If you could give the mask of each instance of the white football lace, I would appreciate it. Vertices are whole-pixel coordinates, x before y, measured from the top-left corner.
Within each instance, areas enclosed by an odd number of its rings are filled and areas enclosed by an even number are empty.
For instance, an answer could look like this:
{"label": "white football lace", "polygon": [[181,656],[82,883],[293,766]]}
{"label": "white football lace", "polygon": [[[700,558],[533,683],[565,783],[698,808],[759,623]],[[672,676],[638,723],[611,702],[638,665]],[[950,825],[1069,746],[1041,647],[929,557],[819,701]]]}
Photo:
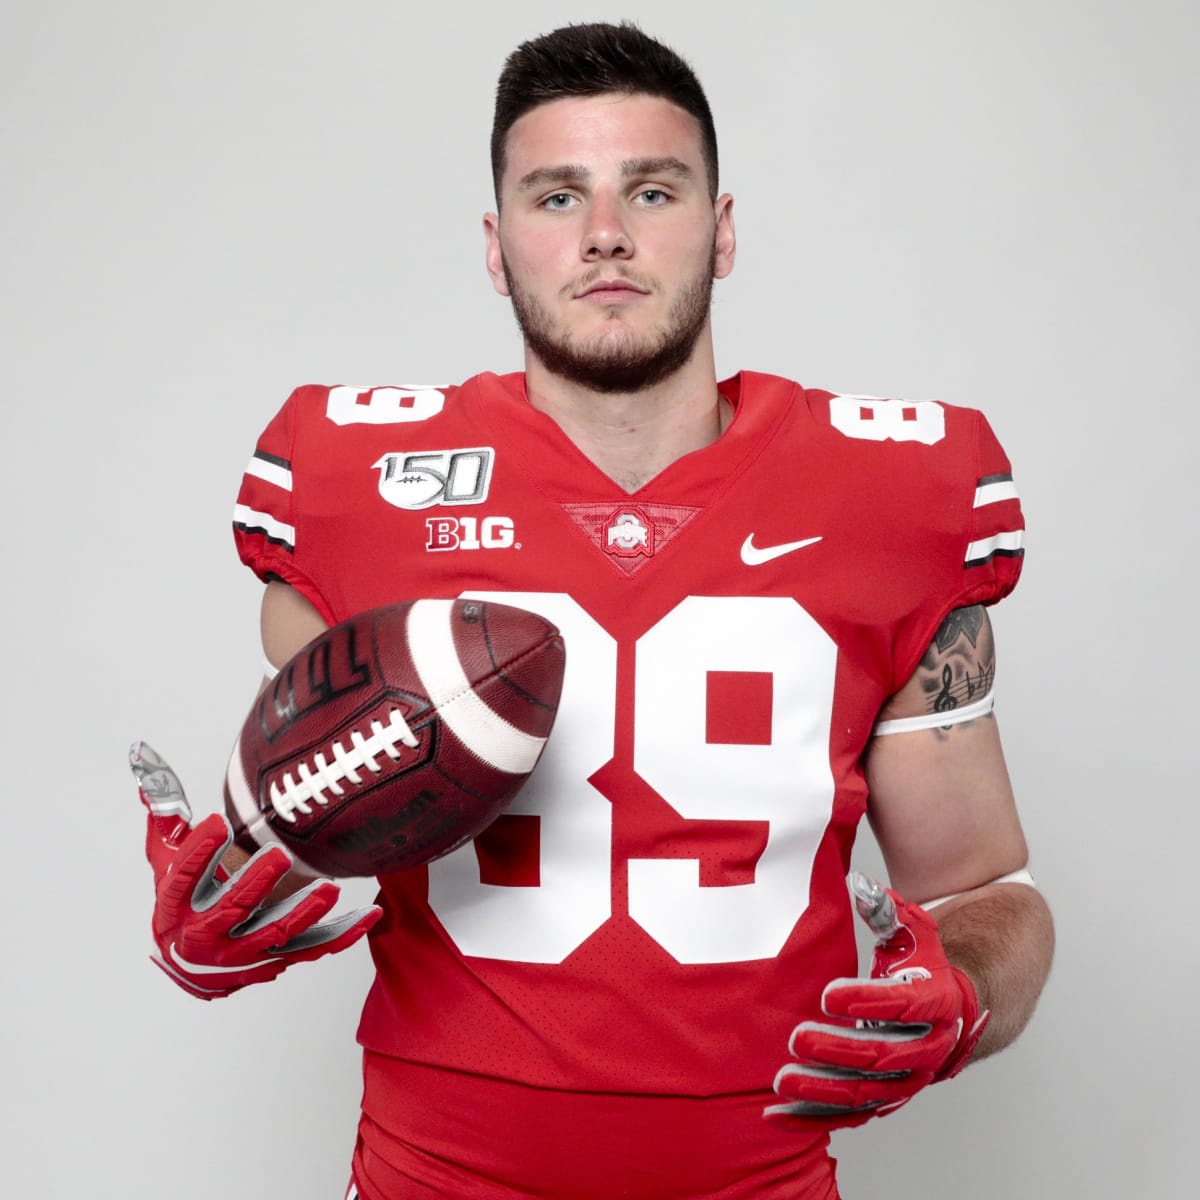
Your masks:
{"label": "white football lace", "polygon": [[377,759],[382,754],[395,761],[401,757],[397,744],[416,749],[419,744],[399,709],[391,709],[386,727],[379,719],[370,721],[370,737],[356,729],[349,732],[350,750],[338,740],[331,745],[331,763],[322,751],[313,755],[312,766],[302,760],[295,766],[295,778],[290,771],[284,773],[281,781],[272,781],[269,791],[270,802],[278,815],[290,823],[297,821],[296,813],[311,814],[311,802],[323,807],[328,801],[328,793],[341,797],[344,793],[343,783],[362,784],[361,769],[378,775],[383,769]]}

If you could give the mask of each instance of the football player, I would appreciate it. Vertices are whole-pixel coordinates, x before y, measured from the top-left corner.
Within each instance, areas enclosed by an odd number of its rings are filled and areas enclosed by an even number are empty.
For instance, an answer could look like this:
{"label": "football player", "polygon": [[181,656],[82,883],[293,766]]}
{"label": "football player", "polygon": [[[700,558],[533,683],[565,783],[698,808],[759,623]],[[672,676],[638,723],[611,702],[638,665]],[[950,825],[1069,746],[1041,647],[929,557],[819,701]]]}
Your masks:
{"label": "football player", "polygon": [[[497,210],[484,217],[487,269],[496,292],[510,299],[525,341],[524,373],[477,376],[458,386],[299,387],[263,432],[245,476],[234,517],[239,554],[264,582],[263,645],[272,671],[327,625],[379,604],[415,597],[490,597],[539,612],[563,630],[569,662],[556,728],[536,773],[511,809],[474,842],[429,866],[383,877],[378,907],[334,919],[335,884],[296,878],[281,847],[239,855],[221,815],[195,825],[171,769],[143,748],[133,754],[149,817],[159,964],[198,997],[221,996],[368,936],[377,971],[361,1022],[365,1086],[351,1197],[836,1198],[829,1132],[883,1115],[1015,1038],[1029,1017],[1050,965],[1053,930],[1034,885],[993,715],[994,639],[986,608],[1013,589],[1021,566],[1023,521],[1008,459],[980,413],[946,404],[841,395],[751,371],[717,382],[710,319],[711,289],[735,264],[733,198],[719,190],[716,134],[703,90],[680,57],[628,24],[570,26],[519,46],[498,83],[492,150]],[[856,826],[866,815],[882,847],[891,887],[847,875]],[[867,974],[857,974],[855,911],[877,940]]]}

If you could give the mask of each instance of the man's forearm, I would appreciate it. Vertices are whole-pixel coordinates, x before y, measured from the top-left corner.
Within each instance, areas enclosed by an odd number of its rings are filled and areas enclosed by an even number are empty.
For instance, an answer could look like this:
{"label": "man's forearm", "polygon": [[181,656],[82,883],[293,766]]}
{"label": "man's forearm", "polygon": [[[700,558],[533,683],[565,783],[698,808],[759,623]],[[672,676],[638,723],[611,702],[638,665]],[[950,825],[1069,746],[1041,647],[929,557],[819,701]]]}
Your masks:
{"label": "man's forearm", "polygon": [[1054,930],[1049,908],[1036,889],[1020,884],[994,884],[951,900],[932,910],[949,961],[965,972],[976,986],[981,1006],[991,1010],[991,1018],[973,1058],[978,1059],[1001,1050],[1017,1038],[1032,1014],[1050,968],[1054,945]]}

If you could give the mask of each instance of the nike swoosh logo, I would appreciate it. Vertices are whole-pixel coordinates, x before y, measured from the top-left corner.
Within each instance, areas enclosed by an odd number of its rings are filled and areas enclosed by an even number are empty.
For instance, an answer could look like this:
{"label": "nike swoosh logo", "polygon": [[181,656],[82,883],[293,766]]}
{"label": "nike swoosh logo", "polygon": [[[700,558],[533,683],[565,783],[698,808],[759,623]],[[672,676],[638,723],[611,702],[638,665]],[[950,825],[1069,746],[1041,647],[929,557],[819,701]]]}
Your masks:
{"label": "nike swoosh logo", "polygon": [[172,941],[168,951],[170,961],[183,970],[193,974],[206,975],[214,975],[241,972],[265,966],[278,965],[278,960],[265,960],[240,966],[224,965],[211,965],[191,963],[176,951],[176,944]]}
{"label": "nike swoosh logo", "polygon": [[753,542],[754,535],[750,534],[741,547],[741,559],[746,565],[755,566],[764,564],[777,558],[821,541],[823,537],[817,536],[768,547],[756,547]]}

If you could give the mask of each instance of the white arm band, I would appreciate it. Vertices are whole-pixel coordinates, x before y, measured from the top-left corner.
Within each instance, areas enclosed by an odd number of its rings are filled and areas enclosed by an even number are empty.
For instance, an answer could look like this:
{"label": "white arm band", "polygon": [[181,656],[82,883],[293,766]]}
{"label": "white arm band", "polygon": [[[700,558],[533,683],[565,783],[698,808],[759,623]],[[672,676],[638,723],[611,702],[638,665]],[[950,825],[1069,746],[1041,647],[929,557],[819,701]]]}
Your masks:
{"label": "white arm band", "polygon": [[269,680],[273,679],[278,675],[279,669],[270,660],[264,652],[262,656],[263,668],[264,677]]}
{"label": "white arm band", "polygon": [[886,720],[876,723],[873,730],[873,736],[879,736],[904,733],[927,729],[940,728],[969,721],[988,714],[993,710],[995,701],[994,691],[990,690],[983,698],[965,706],[914,717]]}
{"label": "white arm band", "polygon": [[[979,885],[979,887],[985,887],[993,884],[1012,883],[1025,885],[1036,889],[1036,883],[1028,869],[1023,868]],[[948,901],[979,889],[975,887],[965,892],[956,893],[923,902],[920,906],[924,909],[929,910]]]}

